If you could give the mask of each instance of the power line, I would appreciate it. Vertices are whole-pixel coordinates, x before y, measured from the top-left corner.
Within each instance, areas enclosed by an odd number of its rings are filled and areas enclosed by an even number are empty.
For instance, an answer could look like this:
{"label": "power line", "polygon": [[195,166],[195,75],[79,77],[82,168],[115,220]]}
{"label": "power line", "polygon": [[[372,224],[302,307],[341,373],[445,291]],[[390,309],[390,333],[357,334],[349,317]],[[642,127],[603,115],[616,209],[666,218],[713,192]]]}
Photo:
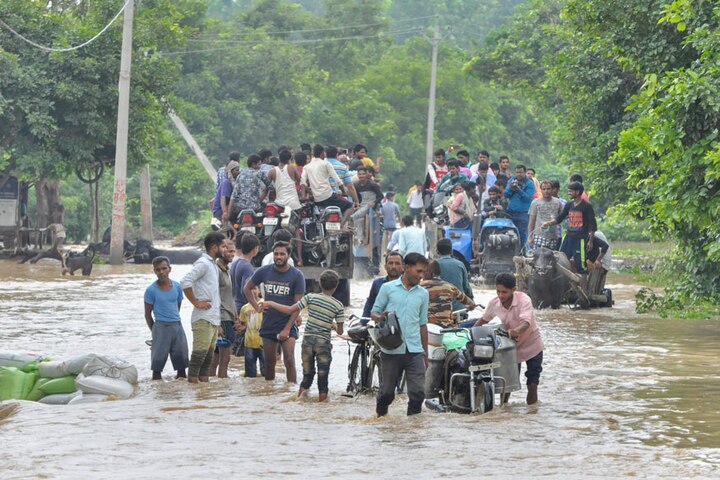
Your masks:
{"label": "power line", "polygon": [[[233,46],[194,50],[158,52],[164,55],[180,55],[196,53],[201,53],[231,50],[243,45],[249,46],[267,44],[272,42],[268,40],[263,40],[259,41],[233,41]],[[284,44],[313,44],[333,41],[360,40],[374,38],[380,38],[376,35],[367,35],[365,36],[358,36],[336,37],[315,39],[290,40],[281,42]],[[391,36],[412,34],[421,32],[424,29],[418,28],[389,32],[384,36]],[[217,41],[222,43],[222,40]]]}
{"label": "power line", "polygon": [[[296,30],[264,32],[268,35],[274,35],[298,33],[311,33],[343,30],[370,27],[383,25],[387,22],[377,22],[363,25],[350,25],[317,29]],[[388,23],[394,24],[411,22],[435,17],[435,15],[427,15],[429,16],[424,16],[401,20],[391,21]],[[229,36],[228,38],[249,36],[254,34],[257,32],[243,32],[245,33],[240,33]],[[204,33],[203,36],[218,36],[223,35],[223,33]]]}
{"label": "power line", "polygon": [[12,28],[2,20],[0,20],[0,25],[3,26],[16,36],[30,45],[48,53],[57,52],[67,52],[77,50],[86,46],[93,42],[109,29],[110,27],[124,11],[130,2],[135,0],[127,0],[120,10],[107,25],[94,36],[82,44],[76,46],[64,48],[54,48],[41,45],[23,36]]}

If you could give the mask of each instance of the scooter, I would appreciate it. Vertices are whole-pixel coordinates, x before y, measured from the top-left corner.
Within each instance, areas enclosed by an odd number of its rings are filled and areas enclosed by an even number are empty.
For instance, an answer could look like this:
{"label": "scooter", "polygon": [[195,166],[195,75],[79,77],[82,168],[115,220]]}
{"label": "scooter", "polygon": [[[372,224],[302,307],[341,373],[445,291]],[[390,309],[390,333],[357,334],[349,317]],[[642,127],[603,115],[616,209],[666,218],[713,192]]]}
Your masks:
{"label": "scooter", "polygon": [[434,346],[430,353],[425,385],[426,407],[439,412],[484,413],[493,409],[495,405],[495,395],[499,393],[501,407],[505,394],[520,390],[520,385],[515,342],[509,336],[501,324],[490,324],[477,327],[442,329],[434,325],[428,325],[430,345]]}

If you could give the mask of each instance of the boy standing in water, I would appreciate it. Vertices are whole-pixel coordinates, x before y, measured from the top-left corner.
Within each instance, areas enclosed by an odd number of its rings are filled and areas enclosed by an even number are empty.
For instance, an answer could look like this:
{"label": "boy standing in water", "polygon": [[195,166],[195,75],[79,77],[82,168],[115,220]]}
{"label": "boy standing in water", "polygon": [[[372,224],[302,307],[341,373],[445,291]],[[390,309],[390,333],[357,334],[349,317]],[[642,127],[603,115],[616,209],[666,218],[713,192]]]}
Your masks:
{"label": "boy standing in water", "polygon": [[[516,291],[516,281],[514,275],[510,273],[501,273],[496,276],[496,289],[497,297],[490,301],[482,317],[476,322],[475,327],[487,323],[497,316],[502,322],[511,338],[516,341],[517,351],[518,370],[520,370],[522,362],[526,362],[526,372],[528,392],[526,400],[528,404],[535,404],[538,399],[537,391],[542,367],[544,348],[539,328],[535,318],[531,299],[526,293]],[[505,394],[504,402],[508,401],[510,393]]]}
{"label": "boy standing in water", "polygon": [[321,294],[311,293],[304,295],[297,304],[288,306],[269,301],[264,302],[264,309],[272,308],[286,314],[293,314],[307,308],[309,313],[302,344],[303,379],[299,387],[298,398],[310,388],[314,378],[316,361],[317,366],[319,397],[319,402],[326,401],[328,394],[328,379],[330,366],[332,358],[331,331],[333,326],[337,324],[337,333],[342,335],[345,316],[343,304],[332,296],[338,285],[339,279],[337,273],[331,270],[325,270],[320,276]]}
{"label": "boy standing in water", "polygon": [[159,256],[153,259],[153,270],[157,277],[157,281],[153,282],[146,290],[144,295],[145,317],[148,326],[152,332],[151,363],[152,376],[153,380],[161,380],[163,370],[169,356],[174,368],[177,372],[176,378],[185,378],[188,364],[188,346],[186,338],[181,322],[179,311],[183,298],[182,290],[179,283],[169,278],[171,268],[169,259],[163,256]]}
{"label": "boy standing in water", "polygon": [[[248,302],[240,310],[238,322],[238,331],[244,331],[245,339],[244,341],[245,377],[252,378],[257,377],[257,364],[259,361],[260,367],[260,375],[265,376],[265,361],[263,349],[263,342],[259,332],[262,322],[263,314],[256,311],[252,304]],[[257,286],[252,289],[252,294],[257,298],[261,290]],[[258,298],[256,301],[258,305],[262,306],[263,300]]]}

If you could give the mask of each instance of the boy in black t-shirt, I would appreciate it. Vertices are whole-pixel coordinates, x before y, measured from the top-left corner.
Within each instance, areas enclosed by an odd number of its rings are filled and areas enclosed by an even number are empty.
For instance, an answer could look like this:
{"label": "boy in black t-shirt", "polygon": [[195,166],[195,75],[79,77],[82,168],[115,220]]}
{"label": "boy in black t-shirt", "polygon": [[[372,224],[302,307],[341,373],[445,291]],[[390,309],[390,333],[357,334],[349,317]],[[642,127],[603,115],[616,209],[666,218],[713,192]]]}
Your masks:
{"label": "boy in black t-shirt", "polygon": [[561,223],[565,218],[569,218],[567,229],[561,245],[560,251],[566,254],[571,264],[571,270],[575,273],[586,273],[586,251],[591,251],[593,247],[594,232],[598,229],[593,207],[590,203],[582,199],[584,188],[580,182],[572,182],[568,188],[568,193],[571,199],[565,206],[560,214],[553,220],[543,223],[543,228]]}

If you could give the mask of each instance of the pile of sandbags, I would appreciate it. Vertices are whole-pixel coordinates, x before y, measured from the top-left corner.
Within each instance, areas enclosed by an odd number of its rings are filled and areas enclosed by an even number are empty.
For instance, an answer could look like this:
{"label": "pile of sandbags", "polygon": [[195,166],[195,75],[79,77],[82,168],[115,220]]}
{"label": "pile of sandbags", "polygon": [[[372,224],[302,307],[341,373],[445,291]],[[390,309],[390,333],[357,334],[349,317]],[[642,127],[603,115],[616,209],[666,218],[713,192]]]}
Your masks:
{"label": "pile of sandbags", "polygon": [[71,404],[103,401],[111,397],[126,399],[132,395],[138,378],[136,367],[122,359],[94,354],[83,355],[66,361],[51,361],[40,355],[9,352],[0,352],[0,400],[19,399],[37,401],[48,404]]}

